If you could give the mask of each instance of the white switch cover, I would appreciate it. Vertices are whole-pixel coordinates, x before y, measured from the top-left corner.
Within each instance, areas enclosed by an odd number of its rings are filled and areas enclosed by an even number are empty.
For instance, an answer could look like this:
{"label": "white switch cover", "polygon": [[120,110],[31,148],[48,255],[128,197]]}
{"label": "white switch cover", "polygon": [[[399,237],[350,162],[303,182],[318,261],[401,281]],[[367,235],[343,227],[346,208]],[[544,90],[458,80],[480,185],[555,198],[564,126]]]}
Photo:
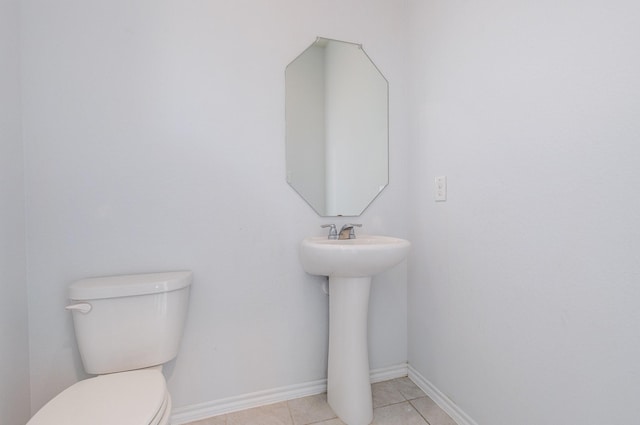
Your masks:
{"label": "white switch cover", "polygon": [[435,178],[436,191],[435,196],[435,201],[446,201],[447,197],[447,193],[446,176],[440,176]]}

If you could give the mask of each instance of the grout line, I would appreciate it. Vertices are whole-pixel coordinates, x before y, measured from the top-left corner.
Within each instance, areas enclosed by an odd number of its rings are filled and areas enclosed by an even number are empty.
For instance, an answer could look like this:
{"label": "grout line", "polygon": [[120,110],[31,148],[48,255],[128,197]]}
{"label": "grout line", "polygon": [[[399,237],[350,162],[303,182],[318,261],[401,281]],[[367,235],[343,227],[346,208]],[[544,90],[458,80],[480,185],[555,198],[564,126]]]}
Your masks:
{"label": "grout line", "polygon": [[289,404],[289,400],[286,400],[285,402],[287,406],[287,408],[291,422],[292,425],[295,425],[294,419],[292,414],[290,405]]}
{"label": "grout line", "polygon": [[[411,403],[411,400],[408,400],[410,404],[413,408],[423,419],[425,421],[427,425],[431,425],[431,424],[424,415],[420,412],[416,406]],[[417,400],[418,398],[414,399],[412,400]],[[424,397],[429,397],[425,395]]]}

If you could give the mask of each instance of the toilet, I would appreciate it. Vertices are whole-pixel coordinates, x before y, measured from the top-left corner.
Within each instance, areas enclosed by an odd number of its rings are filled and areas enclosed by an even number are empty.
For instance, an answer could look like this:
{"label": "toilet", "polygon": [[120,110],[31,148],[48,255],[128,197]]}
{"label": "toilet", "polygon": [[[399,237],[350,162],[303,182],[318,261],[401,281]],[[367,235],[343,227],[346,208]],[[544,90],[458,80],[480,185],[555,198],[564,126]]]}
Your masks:
{"label": "toilet", "polygon": [[77,343],[86,373],[98,376],[78,382],[57,395],[33,416],[26,425],[168,425],[171,413],[171,399],[162,370],[162,365],[176,357],[185,323],[192,275],[190,271],[169,272],[89,278],[72,283],[69,287],[70,304],[65,308],[72,312]]}

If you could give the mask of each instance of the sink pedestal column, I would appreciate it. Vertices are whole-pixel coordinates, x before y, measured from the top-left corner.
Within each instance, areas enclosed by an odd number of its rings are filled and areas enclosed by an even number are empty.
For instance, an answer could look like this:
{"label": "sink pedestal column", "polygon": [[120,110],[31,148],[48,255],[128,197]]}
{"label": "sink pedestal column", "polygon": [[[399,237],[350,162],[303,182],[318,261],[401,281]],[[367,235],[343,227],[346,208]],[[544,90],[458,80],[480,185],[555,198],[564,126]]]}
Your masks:
{"label": "sink pedestal column", "polygon": [[330,406],[340,419],[348,425],[366,425],[371,423],[373,416],[372,398],[368,354],[367,331],[369,297],[371,282],[371,277],[329,277],[329,297],[330,311],[327,398]]}

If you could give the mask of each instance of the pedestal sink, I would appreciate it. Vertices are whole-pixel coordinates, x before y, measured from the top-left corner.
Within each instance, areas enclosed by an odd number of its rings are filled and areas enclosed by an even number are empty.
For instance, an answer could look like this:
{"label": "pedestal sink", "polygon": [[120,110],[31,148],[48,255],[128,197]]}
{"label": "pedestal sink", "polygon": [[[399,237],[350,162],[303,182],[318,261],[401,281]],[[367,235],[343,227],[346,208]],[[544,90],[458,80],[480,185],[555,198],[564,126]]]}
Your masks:
{"label": "pedestal sink", "polygon": [[339,240],[332,240],[325,237],[310,237],[303,240],[300,249],[300,257],[304,270],[309,274],[329,276],[330,310],[327,398],[329,404],[342,421],[349,425],[365,425],[372,422],[373,413],[367,341],[367,323],[369,296],[372,276],[382,272],[402,262],[407,256],[410,246],[410,241],[393,237],[364,235],[355,239]]}

